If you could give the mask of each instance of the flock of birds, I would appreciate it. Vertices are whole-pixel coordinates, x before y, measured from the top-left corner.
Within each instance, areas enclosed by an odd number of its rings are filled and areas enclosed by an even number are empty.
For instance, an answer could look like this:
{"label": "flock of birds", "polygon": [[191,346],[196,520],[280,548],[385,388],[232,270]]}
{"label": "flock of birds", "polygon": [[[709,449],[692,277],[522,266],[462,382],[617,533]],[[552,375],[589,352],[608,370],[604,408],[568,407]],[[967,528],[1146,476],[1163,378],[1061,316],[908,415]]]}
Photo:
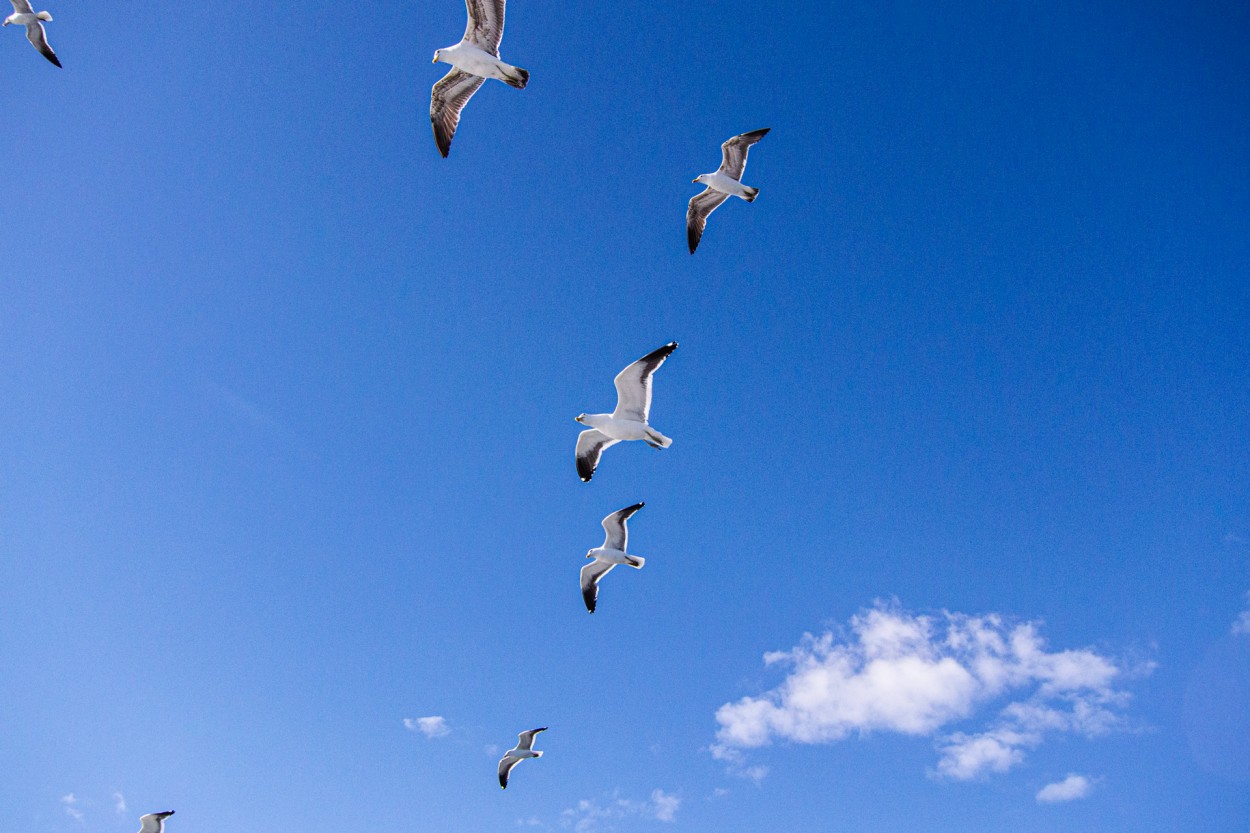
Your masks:
{"label": "flock of birds", "polygon": [[[500,60],[499,47],[503,37],[505,0],[466,0],[468,20],[464,35],[459,43],[434,51],[433,63],[446,63],[453,68],[432,87],[430,115],[435,142],[442,157],[447,158],[464,106],[490,77],[524,90],[531,73]],[[760,190],[741,183],[749,149],[770,131],[766,128],[732,137],[722,144],[722,163],[715,172],[698,175],[692,182],[705,185],[705,190],[689,200],[686,218],[688,247],[692,255],[700,242],[710,214],[731,196],[753,203]],[[34,12],[29,0],[9,0],[15,10],[2,24],[24,25],[30,43],[55,66],[62,67],[61,62],[49,44],[43,23],[54,20],[48,11]]]}
{"label": "flock of birds", "polygon": [[[524,90],[531,73],[501,60],[499,52],[504,26],[505,0],[466,0],[468,23],[461,42],[435,51],[432,62],[448,64],[453,68],[432,87],[430,114],[435,142],[441,155],[446,159],[465,105],[490,77]],[[618,403],[612,413],[578,414],[576,421],[588,427],[577,438],[575,454],[577,472],[584,483],[591,481],[604,450],[623,441],[643,441],[655,449],[668,448],[673,442],[649,424],[653,374],[679,346],[671,341],[627,366],[614,379]],[[722,163],[716,172],[701,174],[692,181],[706,188],[688,202],[687,237],[690,253],[695,253],[710,214],[732,195],[752,203],[760,191],[741,182],[750,148],[770,131],[766,128],[734,136],[722,144]],[[620,563],[641,570],[646,559],[628,553],[628,519],[645,505],[640,502],[608,514],[601,522],[605,532],[604,544],[586,552],[591,562],[580,570],[580,587],[587,611],[595,613],[600,581]],[[44,24],[54,18],[46,11],[35,12],[29,0],[10,0],[15,10],[2,24],[24,25],[29,42],[56,67],[63,66],[49,44]],[[506,789],[512,769],[522,760],[541,757],[543,752],[532,749],[535,739],[547,726],[520,732],[516,747],[506,752],[498,765],[498,784]],[[142,815],[140,833],[164,833],[165,821],[174,811]]]}

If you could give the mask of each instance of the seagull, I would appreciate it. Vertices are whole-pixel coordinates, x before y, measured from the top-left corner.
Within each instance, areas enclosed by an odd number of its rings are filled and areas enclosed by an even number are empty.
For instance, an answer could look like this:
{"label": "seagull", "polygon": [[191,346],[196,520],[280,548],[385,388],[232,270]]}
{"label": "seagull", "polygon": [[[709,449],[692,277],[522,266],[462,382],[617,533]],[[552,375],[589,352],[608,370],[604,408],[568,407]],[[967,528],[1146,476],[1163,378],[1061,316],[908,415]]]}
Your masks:
{"label": "seagull", "polygon": [[627,520],[646,503],[640,502],[607,515],[601,522],[606,534],[604,543],[601,547],[587,551],[586,558],[594,558],[593,562],[581,569],[581,590],[587,609],[591,614],[595,613],[599,581],[618,564],[626,564],[639,570],[644,566],[645,558],[627,554],[628,537]]}
{"label": "seagull", "polygon": [[745,168],[749,148],[770,131],[769,127],[733,137],[722,144],[722,163],[716,172],[698,175],[692,182],[704,184],[707,188],[689,201],[687,215],[687,232],[690,254],[695,252],[706,225],[707,217],[731,195],[753,203],[760,189],[743,185],[740,181]]}
{"label": "seagull", "polygon": [[500,61],[498,48],[503,35],[506,0],[466,0],[468,22],[462,41],[452,46],[435,51],[432,63],[443,62],[453,67],[432,89],[430,115],[437,146],[442,156],[446,159],[463,108],[487,78],[494,78],[523,90],[529,81],[529,71]]}
{"label": "seagull", "polygon": [[163,833],[166,818],[170,816],[174,815],[175,811],[167,811],[140,816],[141,826],[139,833]]}
{"label": "seagull", "polygon": [[46,11],[35,13],[29,0],[9,0],[16,11],[3,21],[3,27],[12,24],[25,25],[27,37],[31,44],[53,64],[58,67],[62,66],[57,56],[48,43],[43,25],[44,20],[50,23],[53,19],[50,13]]}
{"label": "seagull", "polygon": [[543,751],[534,751],[532,747],[536,735],[547,730],[547,726],[521,732],[518,736],[518,743],[516,747],[506,752],[498,764],[498,775],[501,788],[506,789],[510,772],[514,766],[522,760],[528,758],[539,758],[543,755]]}
{"label": "seagull", "polygon": [[652,395],[651,376],[678,346],[677,342],[670,342],[629,365],[616,376],[614,382],[617,392],[617,406],[612,414],[581,414],[574,419],[590,428],[580,433],[576,447],[576,462],[579,475],[584,482],[588,482],[593,476],[603,450],[623,440],[644,440],[654,448],[668,448],[673,441],[647,424]]}

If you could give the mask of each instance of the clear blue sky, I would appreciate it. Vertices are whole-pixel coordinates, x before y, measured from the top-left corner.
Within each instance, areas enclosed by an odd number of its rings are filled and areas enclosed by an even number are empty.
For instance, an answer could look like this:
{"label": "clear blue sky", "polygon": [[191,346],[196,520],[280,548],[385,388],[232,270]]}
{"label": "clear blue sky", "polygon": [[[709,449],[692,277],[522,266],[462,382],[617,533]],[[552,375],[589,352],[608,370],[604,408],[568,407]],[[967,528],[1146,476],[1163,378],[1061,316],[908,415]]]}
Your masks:
{"label": "clear blue sky", "polygon": [[[467,108],[449,160],[439,159],[427,120],[432,54],[464,31],[460,0],[235,6],[176,1],[145,9],[45,0],[58,71],[10,27],[0,32],[6,232],[0,258],[0,830],[28,833],[133,833],[139,813],[175,808],[168,833],[275,832],[758,833],[762,831],[1245,831],[1250,818],[1250,635],[1238,623],[1250,600],[1250,14],[1242,3],[511,3],[502,56],[533,73],[524,92],[489,81]],[[631,444],[611,450],[590,485],[574,473],[575,415],[613,407],[612,377],[623,365],[671,339],[682,345],[657,375],[653,423],[675,441],[664,453]],[[719,209],[694,257],[685,250],[684,207],[730,135],[769,126],[745,173],[760,199]],[[583,610],[576,577],[607,513],[641,499],[630,541],[647,568],[608,576],[594,617]],[[494,764],[521,729],[542,725],[543,760],[521,764],[501,793]],[[442,716],[447,732],[430,738],[403,721]]]}

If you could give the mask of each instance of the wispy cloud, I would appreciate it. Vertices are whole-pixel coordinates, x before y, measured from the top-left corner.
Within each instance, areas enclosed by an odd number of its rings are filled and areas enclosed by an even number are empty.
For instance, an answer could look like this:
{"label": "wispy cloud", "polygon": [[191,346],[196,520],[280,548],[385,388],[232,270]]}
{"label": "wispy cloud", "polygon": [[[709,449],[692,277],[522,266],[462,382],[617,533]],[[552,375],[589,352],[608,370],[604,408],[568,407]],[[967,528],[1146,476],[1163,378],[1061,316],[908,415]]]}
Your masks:
{"label": "wispy cloud", "polygon": [[66,814],[78,822],[82,822],[84,818],[84,814],[78,807],[78,800],[72,792],[61,797],[60,802]]}
{"label": "wispy cloud", "polygon": [[669,823],[673,822],[681,805],[681,798],[657,788],[653,790],[648,800],[642,801],[621,798],[618,791],[598,799],[582,799],[575,807],[566,809],[561,814],[561,826],[577,833],[607,833],[615,829],[615,822],[628,818],[639,818]]}
{"label": "wispy cloud", "polygon": [[1230,631],[1234,635],[1250,635],[1250,593],[1247,593],[1246,598],[1248,609],[1242,611],[1234,621]]}
{"label": "wispy cloud", "polygon": [[[1048,734],[1060,732],[1094,736],[1121,726],[1129,695],[1114,687],[1129,671],[1092,649],[1049,651],[1036,623],[1011,623],[998,613],[978,616],[947,612],[933,616],[913,614],[893,605],[880,603],[852,618],[844,634],[806,635],[795,649],[765,654],[765,664],[790,666],[790,673],[775,690],[724,705],[715,713],[719,726],[712,753],[738,775],[747,771],[744,751],[782,740],[811,744],[831,743],[880,731],[934,738],[940,754],[936,774],[961,781],[1011,769]],[[974,717],[980,710],[1008,696],[1015,697],[978,731],[946,733],[950,725]]]}
{"label": "wispy cloud", "polygon": [[127,807],[124,795],[119,791],[113,791],[114,807],[116,813],[121,814],[126,813]]}
{"label": "wispy cloud", "polygon": [[1093,784],[1087,777],[1070,772],[1064,780],[1046,785],[1036,795],[1036,800],[1040,803],[1054,803],[1067,802],[1084,798],[1090,794]]}
{"label": "wispy cloud", "polygon": [[427,716],[415,718],[403,718],[403,724],[408,730],[421,733],[431,739],[442,737],[451,734],[451,729],[443,716]]}

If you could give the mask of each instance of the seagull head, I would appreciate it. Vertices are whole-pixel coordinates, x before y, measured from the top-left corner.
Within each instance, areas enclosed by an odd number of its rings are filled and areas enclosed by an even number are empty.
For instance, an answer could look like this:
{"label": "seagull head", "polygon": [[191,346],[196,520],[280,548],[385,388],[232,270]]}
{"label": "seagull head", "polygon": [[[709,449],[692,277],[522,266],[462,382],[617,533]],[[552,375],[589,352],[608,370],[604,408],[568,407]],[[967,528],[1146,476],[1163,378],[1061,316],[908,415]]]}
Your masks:
{"label": "seagull head", "polygon": [[580,423],[584,423],[587,415],[583,413],[574,418]]}
{"label": "seagull head", "polygon": [[588,551],[585,558],[590,559],[594,557],[593,549],[592,551]]}
{"label": "seagull head", "polygon": [[702,183],[707,175],[705,174],[701,174],[692,181],[693,184],[697,184]]}
{"label": "seagull head", "polygon": [[432,63],[437,63],[440,58],[441,50],[436,50],[432,59]]}

